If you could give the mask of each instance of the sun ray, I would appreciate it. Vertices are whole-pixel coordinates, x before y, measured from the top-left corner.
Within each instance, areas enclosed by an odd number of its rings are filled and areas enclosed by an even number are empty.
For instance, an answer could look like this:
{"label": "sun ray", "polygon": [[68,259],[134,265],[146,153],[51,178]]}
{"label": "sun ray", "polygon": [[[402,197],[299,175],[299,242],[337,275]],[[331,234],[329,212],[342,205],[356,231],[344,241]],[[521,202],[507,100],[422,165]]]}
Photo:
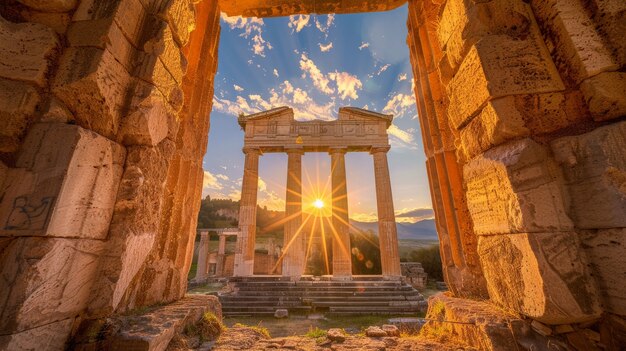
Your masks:
{"label": "sun ray", "polygon": [[326,275],[330,274],[329,264],[328,253],[328,249],[326,241],[325,230],[323,221],[324,217],[320,217],[320,221],[321,233],[323,247],[324,259],[326,270]]}

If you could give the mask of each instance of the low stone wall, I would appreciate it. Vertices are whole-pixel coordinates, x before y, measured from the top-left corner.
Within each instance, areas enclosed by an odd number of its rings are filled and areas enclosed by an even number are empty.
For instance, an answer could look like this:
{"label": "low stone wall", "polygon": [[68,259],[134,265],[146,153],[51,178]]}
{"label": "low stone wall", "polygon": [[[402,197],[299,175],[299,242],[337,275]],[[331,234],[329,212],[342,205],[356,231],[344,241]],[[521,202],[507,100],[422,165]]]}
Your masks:
{"label": "low stone wall", "polygon": [[401,262],[401,275],[405,278],[406,282],[412,286],[417,289],[424,289],[427,283],[428,274],[424,270],[421,263],[417,262]]}

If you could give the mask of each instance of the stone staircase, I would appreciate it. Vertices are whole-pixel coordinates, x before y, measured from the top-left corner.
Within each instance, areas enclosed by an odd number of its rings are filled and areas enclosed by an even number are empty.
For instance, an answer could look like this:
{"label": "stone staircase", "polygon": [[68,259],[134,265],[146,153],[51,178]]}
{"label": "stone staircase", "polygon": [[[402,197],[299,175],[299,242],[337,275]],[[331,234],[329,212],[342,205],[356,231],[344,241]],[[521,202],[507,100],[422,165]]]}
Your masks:
{"label": "stone staircase", "polygon": [[389,314],[398,315],[414,315],[418,312],[425,311],[427,304],[422,295],[411,286],[401,281],[389,281],[383,280],[379,277],[356,277],[349,281],[321,280],[309,280],[291,281],[287,278],[279,277],[265,276],[259,277],[231,278],[230,282],[233,286],[233,291],[219,296],[224,316],[266,316],[273,315],[277,309],[286,309],[292,314],[324,313],[328,315]]}

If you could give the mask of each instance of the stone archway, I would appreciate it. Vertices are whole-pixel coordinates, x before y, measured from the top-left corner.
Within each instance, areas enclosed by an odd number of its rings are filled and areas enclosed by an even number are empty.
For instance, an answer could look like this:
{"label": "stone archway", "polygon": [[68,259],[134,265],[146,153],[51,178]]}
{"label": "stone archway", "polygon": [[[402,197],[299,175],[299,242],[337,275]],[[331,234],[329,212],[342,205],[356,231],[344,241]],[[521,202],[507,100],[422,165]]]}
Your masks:
{"label": "stone archway", "polygon": [[[380,11],[398,7],[407,1],[272,1],[234,1],[66,0],[47,2],[11,0],[1,9],[0,38],[1,159],[0,248],[1,284],[0,347],[43,341],[62,346],[82,320],[181,298],[185,291],[195,226],[202,176],[201,160],[205,150],[213,90],[212,78],[216,70],[220,7],[230,15],[280,16],[301,13]],[[626,241],[626,209],[623,181],[626,170],[626,101],[624,3],[619,1],[522,1],[410,0],[408,26],[418,105],[430,181],[447,281],[455,296],[488,298],[491,302],[549,325],[595,321],[603,312],[622,319],[626,314],[624,278],[623,246]]]}

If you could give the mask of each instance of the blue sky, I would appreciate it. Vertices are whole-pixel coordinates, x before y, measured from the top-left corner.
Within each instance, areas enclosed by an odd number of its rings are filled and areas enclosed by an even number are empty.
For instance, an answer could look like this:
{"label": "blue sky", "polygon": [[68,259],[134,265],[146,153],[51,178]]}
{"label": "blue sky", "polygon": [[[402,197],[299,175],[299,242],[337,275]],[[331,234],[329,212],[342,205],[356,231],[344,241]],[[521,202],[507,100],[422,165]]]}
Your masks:
{"label": "blue sky", "polygon": [[[431,205],[420,132],[413,91],[413,80],[406,39],[407,5],[390,12],[341,15],[297,16],[259,19],[221,16],[222,28],[208,148],[203,165],[205,170],[203,196],[239,200],[244,158],[242,151],[243,135],[235,117],[240,113],[248,114],[286,105],[294,108],[296,120],[320,119],[327,120],[336,119],[339,107],[354,106],[396,116],[389,130],[392,147],[388,154],[395,208],[400,220],[411,221],[432,216]],[[374,221],[376,212],[372,156],[366,153],[351,153],[346,156],[350,218],[363,221]],[[278,210],[284,209],[287,156],[283,154],[264,154],[260,160],[259,205]],[[330,173],[330,156],[323,153],[309,153],[303,157],[304,197],[308,197],[317,185],[326,183]]]}

